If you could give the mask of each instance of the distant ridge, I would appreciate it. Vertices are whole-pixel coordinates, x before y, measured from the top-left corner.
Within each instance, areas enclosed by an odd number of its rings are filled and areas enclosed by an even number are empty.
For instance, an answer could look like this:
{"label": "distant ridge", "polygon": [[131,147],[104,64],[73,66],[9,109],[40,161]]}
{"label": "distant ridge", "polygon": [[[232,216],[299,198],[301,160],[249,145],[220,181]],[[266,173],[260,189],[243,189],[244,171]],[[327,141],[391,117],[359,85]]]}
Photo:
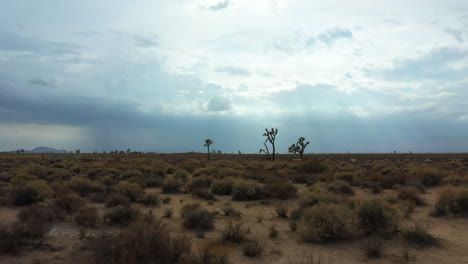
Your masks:
{"label": "distant ridge", "polygon": [[[62,149],[56,150],[58,149],[50,148],[51,147],[39,146],[41,147],[37,147],[32,150],[24,150],[24,153],[69,153],[69,151]],[[17,151],[21,151],[21,149],[17,150],[9,151],[11,153],[16,153]]]}

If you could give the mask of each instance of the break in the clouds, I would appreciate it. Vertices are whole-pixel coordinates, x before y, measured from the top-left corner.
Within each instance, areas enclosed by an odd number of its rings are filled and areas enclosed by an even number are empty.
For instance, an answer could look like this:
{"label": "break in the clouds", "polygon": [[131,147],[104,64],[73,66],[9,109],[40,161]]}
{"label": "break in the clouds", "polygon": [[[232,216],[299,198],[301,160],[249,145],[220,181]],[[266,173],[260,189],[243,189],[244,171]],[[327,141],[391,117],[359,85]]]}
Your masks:
{"label": "break in the clouds", "polygon": [[213,148],[228,152],[257,152],[262,145],[262,132],[265,127],[278,127],[278,150],[285,153],[289,145],[301,136],[311,141],[310,152],[385,152],[398,151],[429,152],[466,151],[468,122],[468,46],[466,39],[468,32],[468,2],[459,0],[373,1],[314,1],[296,0],[223,1],[215,0],[175,1],[140,1],[136,3],[120,0],[66,2],[54,0],[6,1],[0,11],[0,150],[27,149],[42,145],[72,150],[80,147],[84,151],[123,149],[129,148],[145,151],[179,152],[203,150],[203,140],[211,137],[214,141]]}

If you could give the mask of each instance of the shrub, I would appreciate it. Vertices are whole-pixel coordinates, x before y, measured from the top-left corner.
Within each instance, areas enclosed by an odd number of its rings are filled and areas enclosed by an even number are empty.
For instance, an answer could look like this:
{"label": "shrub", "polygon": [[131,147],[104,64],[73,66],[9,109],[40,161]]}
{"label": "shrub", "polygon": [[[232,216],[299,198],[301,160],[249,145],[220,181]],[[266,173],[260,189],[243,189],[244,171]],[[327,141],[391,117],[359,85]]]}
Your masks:
{"label": "shrub", "polygon": [[300,202],[302,208],[309,207],[315,205],[319,203],[335,203],[339,201],[338,197],[334,194],[318,186],[315,186],[312,190],[303,195]]}
{"label": "shrub", "polygon": [[103,187],[99,184],[86,178],[82,177],[73,177],[68,183],[69,188],[74,191],[81,195],[83,197],[91,193],[96,193],[101,192],[103,191]]}
{"label": "shrub", "polygon": [[34,207],[22,208],[18,214],[18,218],[22,224],[21,227],[21,232],[23,236],[30,238],[41,238],[51,229],[54,218],[54,212],[49,207],[37,206],[32,206]]}
{"label": "shrub", "polygon": [[395,207],[387,204],[380,200],[371,200],[362,202],[358,205],[356,209],[359,220],[362,230],[366,233],[380,232],[387,233],[395,233],[400,219],[398,209]]}
{"label": "shrub", "polygon": [[137,204],[138,203],[139,203],[150,206],[155,206],[159,205],[159,196],[156,194],[151,194],[145,193],[141,195],[136,199]]}
{"label": "shrub", "polygon": [[292,168],[298,172],[309,173],[319,173],[324,171],[328,168],[327,167],[322,161],[316,160],[307,160],[309,161],[305,161],[299,162]]}
{"label": "shrub", "polygon": [[289,183],[271,183],[265,185],[265,193],[268,197],[277,198],[284,200],[294,197],[296,195],[297,189],[295,186]]}
{"label": "shrub", "polygon": [[81,226],[90,227],[95,227],[99,217],[97,209],[94,207],[87,207],[85,208],[80,208],[76,214],[74,219],[77,224]]}
{"label": "shrub", "polygon": [[415,246],[421,248],[426,248],[439,245],[439,239],[427,232],[427,227],[417,223],[412,227],[407,228],[403,230],[402,229],[402,234],[406,241]]}
{"label": "shrub", "polygon": [[261,255],[263,251],[264,245],[262,241],[254,240],[255,241],[250,241],[244,244],[242,248],[243,250],[244,255],[248,257],[256,257]]}
{"label": "shrub", "polygon": [[192,204],[187,204],[182,207],[181,212],[182,217],[184,220],[184,226],[189,229],[195,229],[208,230],[214,227],[214,214],[204,209],[202,209],[200,205],[196,203]]}
{"label": "shrub", "polygon": [[291,176],[291,180],[295,183],[302,183],[300,184],[308,183],[312,184],[316,182],[316,178],[312,175],[307,173],[296,173]]}
{"label": "shrub", "polygon": [[238,243],[242,242],[250,232],[250,228],[245,228],[241,222],[237,222],[233,223],[231,220],[222,232],[222,237],[223,241],[227,241],[231,242]]}
{"label": "shrub", "polygon": [[288,216],[287,217],[288,212],[288,208],[287,206],[283,204],[278,204],[280,205],[276,206],[275,210],[278,216],[278,217],[283,218],[287,218]]}
{"label": "shrub", "polygon": [[139,214],[139,211],[131,207],[124,206],[120,205],[117,206],[112,208],[104,215],[104,221],[107,223],[111,225],[126,225],[137,218]]}
{"label": "shrub", "polygon": [[211,192],[216,195],[231,195],[232,191],[233,184],[232,180],[227,179],[223,179],[223,180],[214,180],[211,186]]}
{"label": "shrub", "polygon": [[167,218],[171,218],[173,214],[173,209],[171,208],[168,208],[164,209],[164,217]]}
{"label": "shrub", "polygon": [[181,263],[183,259],[187,258],[190,254],[190,242],[186,236],[172,236],[169,230],[165,227],[158,223],[152,222],[143,222],[132,225],[115,236],[99,238],[92,244],[95,255],[95,262],[105,264],[125,264],[148,263],[157,263],[166,264]]}
{"label": "shrub", "polygon": [[440,191],[438,195],[438,200],[436,203],[436,213],[438,210],[438,216],[449,212],[455,215],[459,215],[466,216],[468,215],[468,188],[462,187],[446,187]]}
{"label": "shrub", "polygon": [[21,185],[22,186],[18,186],[13,189],[13,204],[17,206],[20,206],[29,205],[40,201],[39,195],[36,189],[31,186],[27,186]]}
{"label": "shrub", "polygon": [[131,183],[126,181],[122,181],[113,187],[113,191],[116,193],[123,195],[127,197],[132,201],[135,201],[141,194],[143,192],[140,186],[136,183]]}
{"label": "shrub", "polygon": [[195,189],[206,188],[210,188],[211,184],[212,184],[213,180],[211,177],[205,176],[199,176],[201,177],[192,178],[187,184],[187,191],[189,191],[189,192]]}
{"label": "shrub", "polygon": [[382,241],[377,239],[371,239],[366,241],[361,244],[361,252],[368,258],[379,258],[382,256],[383,252],[383,247],[384,245]]}
{"label": "shrub", "polygon": [[197,251],[193,253],[191,257],[187,260],[186,264],[228,264],[228,256],[226,247],[219,243],[215,242],[210,242],[200,246]]}
{"label": "shrub", "polygon": [[300,230],[302,235],[302,239],[306,242],[342,240],[351,238],[357,234],[357,220],[355,215],[352,210],[345,206],[334,204],[318,204],[303,211],[302,222],[300,226]]}
{"label": "shrub", "polygon": [[277,229],[275,224],[270,227],[269,228],[269,238],[276,238],[278,236],[279,232]]}
{"label": "shrub", "polygon": [[343,180],[338,180],[328,184],[327,188],[328,190],[329,191],[338,194],[350,195],[354,194],[354,192],[352,188],[348,182]]}
{"label": "shrub", "polygon": [[52,196],[53,195],[53,191],[51,187],[49,186],[45,180],[34,180],[36,181],[32,181],[26,184],[27,187],[31,187],[32,189],[36,190],[38,196],[38,200],[41,201],[42,201]]}
{"label": "shrub", "polygon": [[231,203],[227,204],[221,209],[223,212],[225,216],[241,217],[241,213],[235,209],[232,205],[233,204],[229,204]]}
{"label": "shrub", "polygon": [[423,205],[424,203],[424,201],[422,197],[421,196],[421,192],[415,187],[409,186],[405,186],[400,189],[398,193],[398,197],[403,200],[408,200],[412,201],[417,205]]}
{"label": "shrub", "polygon": [[166,178],[162,186],[162,191],[165,193],[175,193],[180,191],[180,189],[183,185],[183,183],[179,180],[169,177],[170,178]]}
{"label": "shrub", "polygon": [[212,201],[217,199],[215,197],[209,190],[210,189],[201,188],[197,188],[192,190],[194,196],[203,199]]}
{"label": "shrub", "polygon": [[3,223],[0,223],[0,255],[3,253],[15,254],[19,254],[20,249],[24,244],[25,242],[21,232],[18,229],[19,225],[7,225]]}
{"label": "shrub", "polygon": [[414,179],[419,180],[423,185],[428,186],[437,186],[445,175],[442,171],[436,168],[428,166],[429,165],[413,165],[415,166],[410,166],[409,171],[410,177]]}
{"label": "shrub", "polygon": [[394,187],[396,185],[402,185],[406,183],[406,176],[400,173],[389,173],[391,174],[379,175],[376,180],[378,181],[383,188],[390,189]]}
{"label": "shrub", "polygon": [[106,199],[105,206],[108,207],[114,207],[119,205],[128,206],[131,204],[130,199],[126,196],[119,194],[112,194]]}
{"label": "shrub", "polygon": [[233,185],[232,192],[232,199],[236,201],[240,201],[255,200],[262,199],[264,196],[264,191],[262,187],[258,184],[254,182],[245,180],[236,180]]}
{"label": "shrub", "polygon": [[190,176],[189,172],[187,170],[183,169],[177,169],[175,173],[175,174],[174,178],[181,181],[182,183],[186,183],[188,180]]}
{"label": "shrub", "polygon": [[340,181],[344,181],[352,185],[359,185],[362,181],[362,173],[360,172],[355,172],[345,171],[343,172],[339,172],[335,173],[334,177],[335,179]]}
{"label": "shrub", "polygon": [[72,213],[77,211],[80,208],[86,203],[85,200],[73,193],[69,193],[59,196],[57,196],[55,200],[55,205],[60,208],[64,210],[68,213]]}

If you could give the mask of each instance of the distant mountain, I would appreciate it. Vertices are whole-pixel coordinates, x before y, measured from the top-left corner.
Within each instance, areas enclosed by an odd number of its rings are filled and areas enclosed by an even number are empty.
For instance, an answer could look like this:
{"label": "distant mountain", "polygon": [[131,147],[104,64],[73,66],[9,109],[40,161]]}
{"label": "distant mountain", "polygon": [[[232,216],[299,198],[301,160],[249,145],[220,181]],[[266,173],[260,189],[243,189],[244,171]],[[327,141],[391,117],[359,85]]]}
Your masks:
{"label": "distant mountain", "polygon": [[[60,153],[69,153],[69,151],[63,149],[59,149],[59,150],[53,148],[41,146],[42,147],[37,147],[32,150],[24,150],[24,153]],[[13,150],[8,152],[15,153],[19,150]]]}

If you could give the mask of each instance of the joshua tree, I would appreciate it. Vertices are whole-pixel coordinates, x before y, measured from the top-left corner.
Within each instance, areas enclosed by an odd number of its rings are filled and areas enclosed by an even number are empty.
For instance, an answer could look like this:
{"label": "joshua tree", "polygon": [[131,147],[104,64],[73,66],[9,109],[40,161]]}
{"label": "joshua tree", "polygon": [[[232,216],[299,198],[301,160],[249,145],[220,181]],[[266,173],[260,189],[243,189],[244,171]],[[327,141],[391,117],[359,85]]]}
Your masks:
{"label": "joshua tree", "polygon": [[[268,137],[267,138],[264,143],[265,149],[260,149],[260,153],[264,152],[265,153],[268,155],[269,160],[274,161],[275,159],[275,139],[278,132],[278,129],[274,128],[272,128],[270,132],[268,129],[265,129],[266,132],[262,135],[264,136]],[[269,142],[270,143],[272,147],[272,151],[271,156],[268,147],[267,142]]]}
{"label": "joshua tree", "polygon": [[291,145],[288,149],[289,152],[294,154],[299,153],[301,158],[302,161],[303,159],[303,154],[306,147],[309,143],[309,141],[308,141],[304,143],[305,139],[306,138],[300,137],[297,142],[297,143]]}
{"label": "joshua tree", "polygon": [[206,139],[205,142],[204,146],[208,147],[207,148],[208,158],[209,161],[210,159],[210,145],[214,142],[210,139]]}

